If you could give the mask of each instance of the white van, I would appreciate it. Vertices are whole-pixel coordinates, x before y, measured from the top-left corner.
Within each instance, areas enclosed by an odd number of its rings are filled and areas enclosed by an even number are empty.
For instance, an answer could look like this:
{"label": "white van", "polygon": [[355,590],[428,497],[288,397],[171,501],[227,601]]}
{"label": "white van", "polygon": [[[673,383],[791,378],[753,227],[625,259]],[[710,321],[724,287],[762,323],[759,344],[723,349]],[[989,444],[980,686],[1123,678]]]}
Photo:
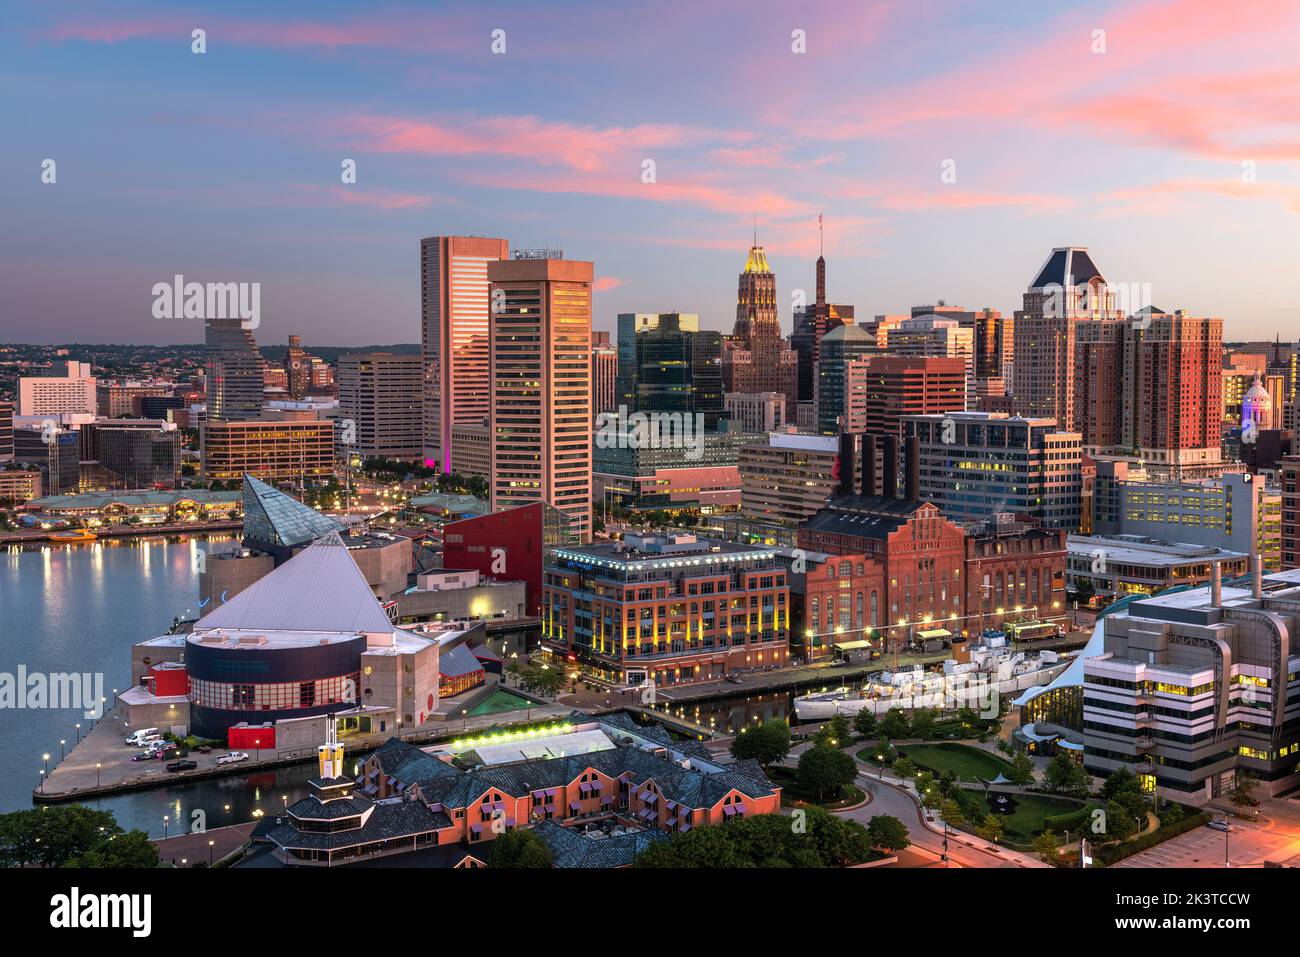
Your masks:
{"label": "white van", "polygon": [[151,737],[161,737],[159,730],[153,727],[149,728],[138,729],[125,739],[125,744],[131,746],[139,746],[145,743],[145,741]]}

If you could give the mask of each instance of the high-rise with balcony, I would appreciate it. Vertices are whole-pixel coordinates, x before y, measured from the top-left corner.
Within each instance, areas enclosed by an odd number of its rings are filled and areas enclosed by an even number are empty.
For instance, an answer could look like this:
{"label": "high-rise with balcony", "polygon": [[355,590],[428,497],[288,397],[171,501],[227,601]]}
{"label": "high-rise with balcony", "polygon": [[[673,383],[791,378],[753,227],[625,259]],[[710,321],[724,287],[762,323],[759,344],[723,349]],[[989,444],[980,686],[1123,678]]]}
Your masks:
{"label": "high-rise with balcony", "polygon": [[488,266],[507,257],[509,244],[505,239],[465,236],[434,236],[421,239],[422,356],[424,363],[425,391],[423,406],[424,456],[427,465],[445,472],[451,471],[452,431],[454,425],[482,425],[489,415],[489,336],[490,314]]}
{"label": "high-rise with balcony", "polygon": [[493,297],[489,337],[490,500],[493,511],[543,501],[565,513],[580,541],[591,539],[591,292],[594,270],[592,262],[565,260],[559,250],[517,251],[514,258],[488,263],[489,295]]}

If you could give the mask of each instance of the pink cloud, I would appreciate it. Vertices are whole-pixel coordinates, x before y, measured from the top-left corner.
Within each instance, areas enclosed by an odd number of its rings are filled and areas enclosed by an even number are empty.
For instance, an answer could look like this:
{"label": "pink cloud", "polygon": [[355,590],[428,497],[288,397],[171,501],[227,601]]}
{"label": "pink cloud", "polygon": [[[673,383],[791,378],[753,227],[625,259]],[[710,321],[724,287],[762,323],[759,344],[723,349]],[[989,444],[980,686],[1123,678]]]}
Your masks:
{"label": "pink cloud", "polygon": [[421,52],[458,52],[466,49],[465,35],[472,25],[462,16],[399,16],[355,18],[343,24],[301,19],[245,19],[204,13],[184,17],[169,16],[122,20],[63,21],[47,32],[46,37],[56,42],[78,41],[113,44],[136,40],[169,40],[189,45],[192,29],[201,28],[206,31],[209,50],[217,49],[222,45],[279,49],[299,48],[332,51],[350,48],[374,48]]}
{"label": "pink cloud", "polygon": [[643,125],[632,127],[596,127],[549,121],[533,116],[509,116],[427,120],[363,115],[346,118],[336,126],[336,132],[359,147],[377,152],[439,156],[504,156],[549,165],[562,165],[586,172],[608,167],[617,160],[640,162],[647,150],[680,146],[706,135],[702,132],[672,125]]}
{"label": "pink cloud", "polygon": [[610,276],[601,276],[594,281],[593,286],[594,292],[603,292],[611,290],[625,284],[626,280]]}

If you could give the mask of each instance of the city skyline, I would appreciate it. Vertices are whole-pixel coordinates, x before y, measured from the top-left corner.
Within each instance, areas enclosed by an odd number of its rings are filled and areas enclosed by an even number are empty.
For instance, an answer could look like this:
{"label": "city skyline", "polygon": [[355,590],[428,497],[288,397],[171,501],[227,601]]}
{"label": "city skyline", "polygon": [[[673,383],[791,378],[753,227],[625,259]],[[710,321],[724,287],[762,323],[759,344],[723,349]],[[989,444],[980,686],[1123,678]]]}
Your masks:
{"label": "city skyline", "polygon": [[[644,13],[633,22],[592,5],[575,10],[583,34],[528,6],[420,8],[269,14],[242,3],[217,13],[162,10],[118,16],[88,7],[26,12],[1,46],[7,105],[21,108],[1,187],[14,224],[0,247],[9,302],[4,341],[196,343],[200,329],[150,315],[151,287],[180,273],[201,280],[263,283],[263,340],[300,332],[323,346],[419,341],[416,241],[429,235],[499,234],[518,247],[546,245],[595,263],[593,327],[612,331],[618,312],[697,311],[703,328],[729,332],[734,316],[734,278],[756,229],[777,278],[777,313],[788,336],[795,289],[811,297],[823,213],[833,301],[856,305],[859,319],[938,299],[1011,313],[1046,248],[1089,246],[1119,284],[1148,284],[1157,305],[1225,319],[1225,340],[1267,339],[1297,324],[1300,284],[1285,259],[1300,200],[1296,142],[1286,94],[1300,82],[1288,53],[1300,10],[1277,1],[1226,12],[1202,0],[1120,5],[931,3],[902,12],[882,4],[833,5],[803,14],[769,6]],[[192,30],[205,29],[205,54],[191,53]],[[343,183],[341,165],[355,160],[356,183]],[[45,159],[55,160],[55,182],[42,182]],[[186,163],[159,162],[170,150],[184,153]],[[58,68],[59,83],[32,80]]]}

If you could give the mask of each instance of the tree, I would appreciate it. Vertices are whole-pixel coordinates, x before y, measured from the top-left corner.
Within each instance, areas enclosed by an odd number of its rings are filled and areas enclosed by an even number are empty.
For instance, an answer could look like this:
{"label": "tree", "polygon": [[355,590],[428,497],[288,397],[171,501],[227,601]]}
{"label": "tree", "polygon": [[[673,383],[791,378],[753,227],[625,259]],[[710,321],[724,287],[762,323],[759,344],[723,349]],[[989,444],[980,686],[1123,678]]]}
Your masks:
{"label": "tree", "polygon": [[900,708],[890,708],[880,723],[880,733],[886,740],[901,739],[909,737],[909,725],[906,713]]}
{"label": "tree", "polygon": [[901,778],[905,780],[916,775],[918,770],[917,766],[908,757],[901,757],[893,764],[893,769]]}
{"label": "tree", "polygon": [[877,720],[873,710],[868,707],[864,707],[855,713],[853,721],[854,729],[861,738],[868,738],[876,732]]}
{"label": "tree", "polygon": [[910,840],[907,828],[898,818],[890,815],[876,815],[871,818],[867,825],[867,833],[873,847],[891,851],[900,851],[910,846]]}
{"label": "tree", "polygon": [[928,771],[922,771],[917,774],[914,784],[922,805],[927,810],[937,809],[942,800],[942,795],[936,785],[933,774]]}
{"label": "tree", "polygon": [[987,813],[976,829],[976,833],[984,840],[995,843],[1002,838],[1004,831],[1004,822],[1000,815],[993,813]]}
{"label": "tree", "polygon": [[1090,777],[1085,769],[1071,758],[1065,751],[1058,751],[1046,769],[1045,778],[1048,787],[1053,791],[1078,796],[1087,795],[1090,784]]}
{"label": "tree", "polygon": [[1124,840],[1135,834],[1138,828],[1137,820],[1126,806],[1118,800],[1112,800],[1107,803],[1105,811],[1105,832],[1108,838],[1119,840]]}
{"label": "tree", "polygon": [[935,717],[934,709],[917,709],[913,714],[911,720],[911,736],[923,740],[929,740],[934,735]]}
{"label": "tree", "polygon": [[0,815],[0,866],[20,866],[35,864],[48,867],[59,866],[97,850],[123,833],[112,812],[71,805],[28,809]]}
{"label": "tree", "polygon": [[548,868],[552,866],[554,858],[550,849],[542,839],[531,830],[524,828],[517,828],[507,831],[492,841],[488,859],[488,866],[492,868]]}
{"label": "tree", "polygon": [[1251,807],[1258,805],[1259,801],[1253,797],[1257,781],[1254,776],[1243,772],[1237,772],[1234,779],[1234,784],[1230,796],[1231,803],[1238,808]]}
{"label": "tree", "polygon": [[1025,752],[1018,752],[1012,760],[1011,772],[1006,776],[1017,786],[1026,786],[1034,781],[1035,769],[1032,758]]}
{"label": "tree", "polygon": [[729,752],[738,760],[754,759],[766,769],[772,764],[784,761],[790,749],[791,740],[788,722],[776,719],[770,719],[757,726],[745,729],[734,739]]}
{"label": "tree", "polygon": [[1032,844],[1034,850],[1044,862],[1051,864],[1058,859],[1058,839],[1049,826],[1035,837]]}
{"label": "tree", "polygon": [[844,786],[851,783],[857,775],[856,763],[850,755],[828,744],[815,744],[799,757],[797,779],[802,788],[816,793],[819,800],[824,800],[827,794],[838,796]]}
{"label": "tree", "polygon": [[851,735],[849,721],[844,715],[836,714],[833,718],[823,724],[816,733],[814,737],[815,741],[833,746],[840,746],[851,741]]}
{"label": "tree", "polygon": [[1121,794],[1140,791],[1140,785],[1136,776],[1127,766],[1121,765],[1109,774],[1103,784],[1101,790],[1102,796],[1108,800],[1113,799]]}
{"label": "tree", "polygon": [[939,813],[941,818],[950,827],[955,828],[959,828],[965,820],[965,815],[960,805],[956,800],[950,799],[943,799],[939,805]]}
{"label": "tree", "polygon": [[158,866],[160,858],[158,847],[143,830],[134,830],[118,834],[87,851],[78,858],[71,859],[63,866],[94,869],[152,868]]}
{"label": "tree", "polygon": [[731,821],[721,826],[700,828],[652,844],[634,861],[637,867],[731,869],[765,867],[830,867],[862,862],[872,857],[872,843],[867,829],[857,822],[837,817],[820,808],[801,809],[799,818],[776,815],[761,815]]}

